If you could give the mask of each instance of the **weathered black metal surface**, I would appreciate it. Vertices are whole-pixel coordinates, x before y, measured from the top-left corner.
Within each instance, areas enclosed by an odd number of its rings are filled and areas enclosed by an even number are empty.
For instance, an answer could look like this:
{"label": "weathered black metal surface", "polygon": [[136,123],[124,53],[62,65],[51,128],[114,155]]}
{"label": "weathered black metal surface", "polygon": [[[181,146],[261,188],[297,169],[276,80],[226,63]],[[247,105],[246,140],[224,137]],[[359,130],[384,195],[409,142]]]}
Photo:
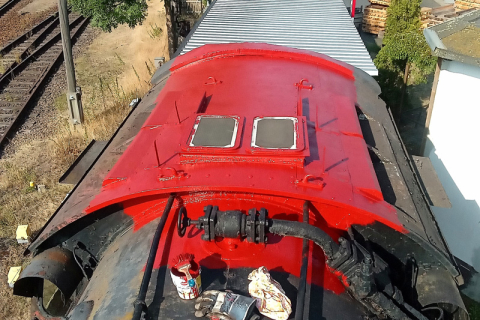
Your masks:
{"label": "weathered black metal surface", "polygon": [[133,315],[132,320],[139,320],[146,306],[145,299],[149,285],[152,272],[155,260],[159,245],[160,238],[164,227],[168,217],[171,211],[175,196],[173,193],[169,197],[168,201],[157,227],[157,228],[153,237],[152,243],[148,257],[147,264],[143,276],[137,299],[135,302],[134,314]]}
{"label": "weathered black metal surface", "polygon": [[423,188],[427,191],[426,195],[430,205],[433,206],[447,208],[451,208],[451,204],[447,195],[443,187],[429,158],[425,157],[416,156],[412,156],[413,163],[417,172],[421,179],[421,183]]}
{"label": "weathered black metal surface", "polygon": [[[118,237],[105,253],[83,295],[80,301],[93,301],[95,306],[90,319],[96,320],[121,319],[130,319],[132,314],[132,308],[138,288],[142,279],[142,273],[156,224],[152,222],[135,232],[131,230]],[[181,300],[171,279],[167,266],[153,271],[146,300],[147,306],[146,319],[197,319],[194,315],[194,300]],[[362,306],[346,294],[337,295],[320,287],[307,285],[304,315],[303,319],[362,319],[364,311]],[[228,289],[240,294],[248,295],[248,283],[247,276],[254,268],[246,268],[230,269],[225,265],[224,269],[213,269],[203,268],[201,273],[203,290],[224,290]],[[272,277],[279,282],[292,302],[293,309],[292,316],[295,312],[295,308],[299,278],[286,273],[280,268],[271,270]],[[164,236],[170,238],[176,232],[174,223]],[[70,320],[83,320],[73,317],[76,308],[71,312]],[[221,259],[217,255],[208,259]],[[163,254],[167,254],[169,249],[166,247]]]}
{"label": "weathered black metal surface", "polygon": [[[465,312],[465,307],[457,289],[457,285],[451,276],[457,269],[448,258],[428,243],[422,241],[419,237],[414,234],[402,234],[379,223],[366,226],[354,226],[354,231],[355,239],[367,248],[372,250],[383,258],[389,266],[393,266],[391,274],[392,282],[400,288],[405,296],[406,300],[415,301],[419,300],[420,304],[419,309],[427,306],[434,302],[437,297],[443,302],[455,307],[450,309],[456,311],[459,309],[457,314],[462,315],[461,309]],[[431,290],[439,290],[443,292],[434,294],[430,298]],[[419,298],[422,296],[429,296],[428,300]],[[425,275],[431,273],[433,278]],[[423,276],[425,280],[420,280]]]}
{"label": "weathered black metal surface", "polygon": [[89,319],[91,313],[94,307],[94,305],[93,301],[84,301],[82,302],[76,306],[74,312],[71,313],[70,319],[82,320],[86,320]]}
{"label": "weathered black metal surface", "polygon": [[415,289],[420,304],[425,307],[432,306],[439,306],[451,315],[452,319],[464,320],[468,319],[468,315],[466,311],[460,294],[456,291],[450,289],[456,285],[454,281],[445,269],[433,269],[432,266],[423,266],[419,273],[416,284]]}
{"label": "weathered black metal surface", "polygon": [[25,269],[16,283],[14,287],[14,294],[27,297],[31,297],[37,294],[37,289],[41,286],[38,284],[43,284],[43,280],[47,280],[54,284],[62,293],[65,299],[69,299],[72,294],[75,290],[83,277],[81,270],[77,264],[71,251],[59,247],[55,247],[47,250],[36,256]]}
{"label": "weathered black metal surface", "polygon": [[[393,119],[387,110],[385,104],[378,96],[381,92],[378,84],[368,75],[359,69],[355,69],[355,81],[357,92],[358,110],[360,125],[370,152],[375,171],[385,200],[396,207],[399,219],[409,232],[408,237],[412,237],[430,247],[434,251],[432,255],[443,256],[442,261],[447,264],[446,268],[450,271],[459,285],[463,284],[463,279],[456,265],[432,213],[417,176],[414,171],[414,165],[403,144]],[[383,235],[383,239],[388,238]]]}
{"label": "weathered black metal surface", "polygon": [[[295,320],[301,320],[304,318],[305,300],[307,281],[307,276],[309,260],[308,254],[309,250],[309,240],[305,239],[304,238],[302,246],[302,263],[299,282],[297,293],[296,309],[295,314]],[[306,201],[303,206],[303,223],[309,224],[309,203],[310,202]]]}
{"label": "weathered black metal surface", "polygon": [[108,142],[106,141],[100,141],[92,140],[89,144],[70,167],[66,171],[59,180],[59,183],[66,184],[72,184],[74,185],[78,183],[94,163],[106,146]]}
{"label": "weathered black metal surface", "polygon": [[89,278],[102,254],[106,249],[116,238],[120,234],[132,226],[132,219],[127,215],[117,206],[112,206],[98,212],[94,215],[88,215],[61,229],[55,236],[50,238],[42,244],[38,251],[42,251],[55,246],[61,246],[73,252],[73,251],[84,268]]}

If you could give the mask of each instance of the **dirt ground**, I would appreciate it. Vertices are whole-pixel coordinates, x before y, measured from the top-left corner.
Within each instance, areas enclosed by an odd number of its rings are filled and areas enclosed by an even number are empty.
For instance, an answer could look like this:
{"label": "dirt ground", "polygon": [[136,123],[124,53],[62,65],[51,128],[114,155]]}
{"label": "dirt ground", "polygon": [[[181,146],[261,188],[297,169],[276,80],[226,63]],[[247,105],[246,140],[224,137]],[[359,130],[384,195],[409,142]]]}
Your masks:
{"label": "dirt ground", "polygon": [[20,0],[13,8],[0,18],[0,47],[4,46],[12,40],[24,33],[53,13],[57,11],[54,0]]}
{"label": "dirt ground", "polygon": [[[75,61],[79,84],[83,87],[91,86],[91,79],[111,81],[118,81],[118,85],[126,91],[140,87],[144,88],[150,78],[153,71],[153,62],[155,57],[168,57],[168,48],[164,3],[157,0],[148,2],[149,6],[148,16],[141,26],[131,29],[126,26],[121,26],[109,33],[101,33],[94,41],[83,56]],[[88,90],[83,90],[85,94],[84,100],[88,101],[91,97]]]}
{"label": "dirt ground", "polygon": [[[150,74],[154,72],[153,61],[155,57],[168,57],[164,5],[160,0],[150,0],[148,16],[142,25],[132,29],[122,26],[107,34],[89,27],[74,46],[74,54],[78,84],[82,87],[84,107],[86,122],[81,131],[72,131],[68,123],[65,93],[66,83],[63,65],[55,74],[20,127],[16,135],[0,156],[0,319],[24,320],[29,318],[29,300],[12,296],[12,289],[8,287],[6,277],[10,266],[28,265],[28,258],[23,257],[24,245],[16,244],[15,231],[19,224],[29,224],[35,233],[44,224],[56,209],[71,187],[58,184],[58,179],[84,148],[93,139],[108,139],[129,110],[128,104],[134,96],[142,96],[149,88]],[[43,194],[28,186],[30,181],[47,186]],[[29,1],[36,4],[24,10],[37,11],[39,4],[54,3],[46,0]]]}
{"label": "dirt ground", "polygon": [[47,9],[57,6],[58,2],[57,0],[35,0],[19,10],[19,14],[36,13],[42,12]]}

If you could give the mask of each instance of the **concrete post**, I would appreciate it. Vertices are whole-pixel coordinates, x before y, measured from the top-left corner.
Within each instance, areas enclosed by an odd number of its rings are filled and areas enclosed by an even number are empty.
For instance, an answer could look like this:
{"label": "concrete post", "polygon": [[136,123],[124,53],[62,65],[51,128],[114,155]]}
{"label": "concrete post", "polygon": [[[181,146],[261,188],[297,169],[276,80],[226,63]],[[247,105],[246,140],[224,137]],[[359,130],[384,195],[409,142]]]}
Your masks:
{"label": "concrete post", "polygon": [[67,0],[58,0],[59,17],[63,50],[63,53],[65,64],[67,80],[67,102],[69,109],[69,113],[72,124],[82,124],[84,120],[83,111],[81,100],[81,88],[76,86],[76,82],[72,51],[68,15]]}

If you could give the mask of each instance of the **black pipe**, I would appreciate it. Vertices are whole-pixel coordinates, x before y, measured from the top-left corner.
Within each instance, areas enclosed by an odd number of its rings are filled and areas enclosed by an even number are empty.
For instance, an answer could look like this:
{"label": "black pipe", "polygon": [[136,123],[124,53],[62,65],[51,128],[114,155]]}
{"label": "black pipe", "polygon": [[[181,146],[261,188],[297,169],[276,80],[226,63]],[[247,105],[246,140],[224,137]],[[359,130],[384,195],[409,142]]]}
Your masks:
{"label": "black pipe", "polygon": [[281,220],[273,219],[268,219],[269,227],[269,232],[275,234],[285,236],[290,236],[305,239],[311,240],[321,247],[325,254],[327,258],[333,258],[333,255],[339,250],[339,246],[329,235],[319,228],[302,222]]}
{"label": "black pipe", "polygon": [[[295,320],[303,320],[305,299],[308,264],[309,240],[303,238],[302,259],[302,264],[300,274],[300,280],[298,288],[296,306]],[[309,201],[305,201],[303,207],[303,224],[309,224]]]}
{"label": "black pipe", "polygon": [[135,308],[133,315],[132,320],[139,320],[146,306],[145,300],[151,276],[156,255],[158,248],[161,235],[169,213],[170,212],[175,198],[175,194],[171,194],[168,200],[161,218],[157,227],[149,254],[145,270],[139,292],[136,300],[134,303]]}

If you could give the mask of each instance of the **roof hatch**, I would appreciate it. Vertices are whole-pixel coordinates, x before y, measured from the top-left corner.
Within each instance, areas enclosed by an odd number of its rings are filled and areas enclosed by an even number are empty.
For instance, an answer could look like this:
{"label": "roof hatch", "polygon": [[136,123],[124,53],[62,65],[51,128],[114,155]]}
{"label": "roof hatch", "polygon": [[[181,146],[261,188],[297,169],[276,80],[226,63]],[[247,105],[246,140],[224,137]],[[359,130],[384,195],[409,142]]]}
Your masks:
{"label": "roof hatch", "polygon": [[254,119],[252,138],[251,146],[256,148],[273,149],[297,149],[297,141],[298,119],[293,117],[258,117]]}
{"label": "roof hatch", "polygon": [[207,116],[198,116],[195,122],[189,145],[191,147],[208,147],[227,148],[234,147],[238,129],[238,121],[235,117],[223,116]]}

